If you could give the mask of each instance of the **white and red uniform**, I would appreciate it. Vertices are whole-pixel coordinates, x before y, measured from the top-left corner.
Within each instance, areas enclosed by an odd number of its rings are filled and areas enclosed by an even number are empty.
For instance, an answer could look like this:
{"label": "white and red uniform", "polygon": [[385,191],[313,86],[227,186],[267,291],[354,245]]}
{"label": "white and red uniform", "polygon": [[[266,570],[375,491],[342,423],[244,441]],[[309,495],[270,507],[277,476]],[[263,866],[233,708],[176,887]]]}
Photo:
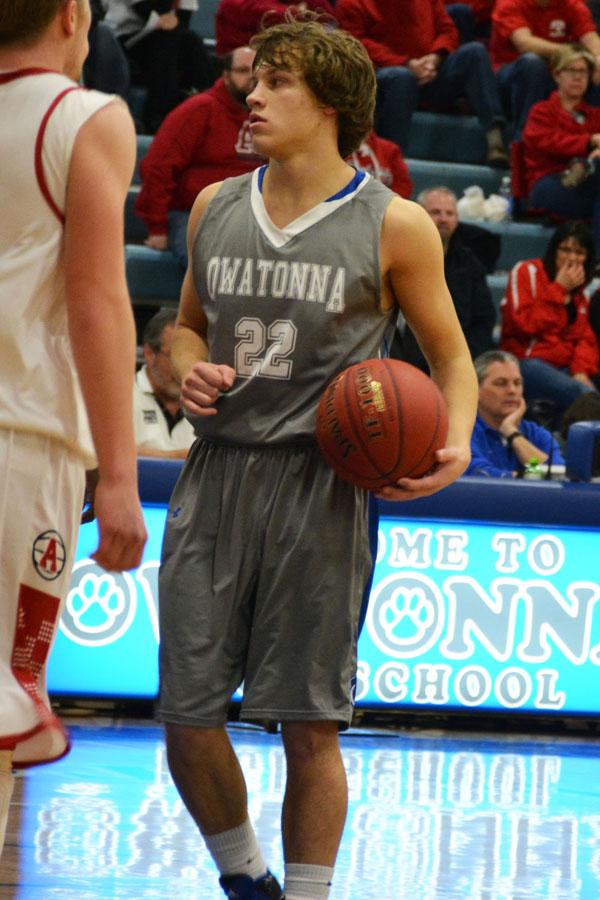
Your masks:
{"label": "white and red uniform", "polygon": [[64,211],[71,153],[80,126],[113,97],[81,89],[64,75],[39,69],[0,73],[0,120],[11,125],[0,130],[0,324],[0,554],[0,749],[14,749],[15,765],[28,765],[57,758],[68,750],[67,734],[51,712],[45,687],[46,661],[69,583],[83,495],[84,469],[95,464],[93,447],[69,341],[63,267]]}

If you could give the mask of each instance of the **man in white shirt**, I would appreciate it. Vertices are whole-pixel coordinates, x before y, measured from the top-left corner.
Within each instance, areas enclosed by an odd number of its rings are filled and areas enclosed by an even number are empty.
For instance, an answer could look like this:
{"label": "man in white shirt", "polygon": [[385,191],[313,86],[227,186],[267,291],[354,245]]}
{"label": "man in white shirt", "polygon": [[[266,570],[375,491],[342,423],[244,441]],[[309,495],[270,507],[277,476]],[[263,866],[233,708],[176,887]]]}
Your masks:
{"label": "man in white shirt", "polygon": [[180,402],[180,387],[174,373],[170,359],[170,348],[176,317],[175,310],[162,309],[148,321],[143,334],[143,345],[145,364],[136,374],[134,392],[134,415],[135,435],[138,455],[165,458],[184,459],[194,439],[194,432],[190,423],[183,415]]}

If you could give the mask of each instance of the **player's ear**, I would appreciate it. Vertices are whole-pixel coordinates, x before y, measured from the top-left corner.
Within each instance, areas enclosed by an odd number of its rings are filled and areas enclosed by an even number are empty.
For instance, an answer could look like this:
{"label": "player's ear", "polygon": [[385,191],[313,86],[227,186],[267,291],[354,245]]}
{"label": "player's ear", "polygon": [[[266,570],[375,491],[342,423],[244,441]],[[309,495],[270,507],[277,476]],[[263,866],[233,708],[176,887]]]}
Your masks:
{"label": "player's ear", "polygon": [[62,7],[59,15],[60,19],[60,23],[65,34],[71,36],[75,33],[77,25],[78,16],[82,15],[83,5],[88,0],[67,0]]}

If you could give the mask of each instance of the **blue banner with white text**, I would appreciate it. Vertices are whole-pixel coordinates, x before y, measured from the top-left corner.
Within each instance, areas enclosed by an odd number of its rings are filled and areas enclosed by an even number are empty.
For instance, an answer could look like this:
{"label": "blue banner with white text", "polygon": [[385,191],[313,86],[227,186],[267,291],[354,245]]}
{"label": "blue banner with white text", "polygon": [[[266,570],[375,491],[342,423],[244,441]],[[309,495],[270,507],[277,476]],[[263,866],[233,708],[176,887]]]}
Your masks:
{"label": "blue banner with white text", "polygon": [[[409,521],[384,516],[380,519],[378,556],[366,621],[360,638],[356,698],[358,706],[433,710],[473,710],[597,716],[600,712],[600,692],[596,690],[600,664],[600,585],[598,581],[598,533],[592,529],[464,522]],[[106,573],[89,558],[96,545],[95,525],[82,526],[71,586],[48,669],[51,693],[109,697],[154,697],[157,689],[158,616],[158,570],[166,506],[144,504],[149,538],[142,565],[132,573]]]}

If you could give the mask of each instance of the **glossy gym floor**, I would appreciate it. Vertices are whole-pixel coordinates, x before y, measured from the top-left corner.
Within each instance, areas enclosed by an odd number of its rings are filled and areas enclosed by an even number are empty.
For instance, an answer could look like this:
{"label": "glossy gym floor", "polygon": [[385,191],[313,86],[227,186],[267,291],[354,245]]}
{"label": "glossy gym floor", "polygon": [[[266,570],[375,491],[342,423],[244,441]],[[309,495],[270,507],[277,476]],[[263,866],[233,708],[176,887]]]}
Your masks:
{"label": "glossy gym floor", "polygon": [[[386,728],[355,728],[340,738],[349,782],[350,807],[331,896],[332,900],[476,900],[593,900],[600,897],[600,740],[589,733],[532,735],[412,728],[397,730]],[[147,898],[202,900],[221,897],[212,863],[169,777],[161,729],[151,722],[95,719],[72,724],[73,749],[68,757],[53,765],[31,770],[17,779],[0,868],[0,897],[21,900],[141,900]],[[229,729],[249,783],[251,816],[272,870],[281,877],[283,870],[279,839],[279,817],[285,772],[279,737],[233,723]]]}

